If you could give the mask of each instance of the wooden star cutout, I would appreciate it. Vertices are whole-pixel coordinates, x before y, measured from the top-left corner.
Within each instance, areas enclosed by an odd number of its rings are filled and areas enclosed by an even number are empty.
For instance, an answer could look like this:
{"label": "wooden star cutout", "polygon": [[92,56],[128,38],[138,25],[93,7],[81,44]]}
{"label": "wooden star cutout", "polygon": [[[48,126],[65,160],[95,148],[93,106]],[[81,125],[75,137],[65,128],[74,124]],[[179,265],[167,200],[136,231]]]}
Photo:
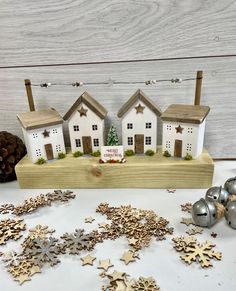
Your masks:
{"label": "wooden star cutout", "polygon": [[41,273],[41,270],[39,266],[35,265],[30,269],[30,275],[32,276],[37,273]]}
{"label": "wooden star cutout", "polygon": [[105,223],[99,223],[98,226],[99,224],[99,228],[107,228],[105,227],[109,224]]}
{"label": "wooden star cutout", "polygon": [[18,282],[21,286],[24,282],[29,281],[31,280],[30,276],[27,274],[21,274],[13,279],[16,281],[18,281]]}
{"label": "wooden star cutout", "polygon": [[81,108],[77,111],[80,113],[80,117],[85,116],[87,116],[87,112],[88,110],[84,108],[83,107],[82,105]]}
{"label": "wooden star cutout", "polygon": [[180,125],[177,127],[175,127],[176,131],[176,133],[181,133],[182,135],[182,132],[184,128],[183,129]]}
{"label": "wooden star cutout", "polygon": [[49,137],[50,131],[48,131],[45,129],[43,133],[42,133],[45,138],[48,137]]}
{"label": "wooden star cutout", "polygon": [[131,245],[135,245],[138,241],[138,239],[131,237],[133,238],[128,239],[129,244]]}
{"label": "wooden star cutout", "polygon": [[96,268],[101,269],[102,269],[106,271],[111,267],[115,266],[112,264],[111,265],[110,259],[105,259],[107,260],[100,260],[99,262],[99,266]]}
{"label": "wooden star cutout", "polygon": [[119,280],[124,280],[126,275],[126,273],[125,273],[114,271],[113,273],[108,275],[108,276],[111,280],[111,282]]}
{"label": "wooden star cutout", "polygon": [[121,258],[121,259],[119,260],[124,261],[124,262],[127,266],[130,262],[133,262],[137,260],[134,258],[140,258],[137,256],[139,255],[134,252],[135,251],[128,250],[130,251],[125,252]]}
{"label": "wooden star cutout", "polygon": [[181,223],[187,225],[187,226],[191,225],[195,225],[194,220],[193,222],[192,218],[182,218]]}
{"label": "wooden star cutout", "polygon": [[86,219],[85,217],[85,223],[92,223],[95,219],[91,217],[87,217]]}
{"label": "wooden star cutout", "polygon": [[139,103],[139,105],[135,107],[136,111],[136,114],[141,113],[143,113],[143,110],[146,108]]}
{"label": "wooden star cutout", "polygon": [[93,265],[93,261],[97,259],[96,258],[91,256],[92,255],[88,255],[86,256],[82,258],[81,257],[82,265],[82,266],[87,265],[91,265],[92,266]]}

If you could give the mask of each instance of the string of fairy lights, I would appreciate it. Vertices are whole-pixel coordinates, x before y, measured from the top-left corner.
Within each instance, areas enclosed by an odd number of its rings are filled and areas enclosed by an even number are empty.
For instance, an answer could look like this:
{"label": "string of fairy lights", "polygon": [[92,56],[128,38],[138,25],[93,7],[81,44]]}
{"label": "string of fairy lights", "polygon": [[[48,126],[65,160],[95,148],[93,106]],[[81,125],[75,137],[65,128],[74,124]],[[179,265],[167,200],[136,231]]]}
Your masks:
{"label": "string of fairy lights", "polygon": [[195,78],[188,78],[182,79],[182,78],[162,79],[155,79],[144,81],[116,81],[111,78],[108,79],[108,81],[100,82],[86,82],[78,81],[69,83],[49,83],[51,82],[40,83],[36,84],[36,83],[31,84],[31,86],[36,86],[44,88],[46,88],[54,86],[67,86],[78,87],[96,85],[106,85],[110,86],[117,85],[138,84],[147,85],[155,85],[159,83],[168,82],[172,84],[176,84],[189,81],[194,81],[197,79],[202,79],[202,77],[199,77]]}

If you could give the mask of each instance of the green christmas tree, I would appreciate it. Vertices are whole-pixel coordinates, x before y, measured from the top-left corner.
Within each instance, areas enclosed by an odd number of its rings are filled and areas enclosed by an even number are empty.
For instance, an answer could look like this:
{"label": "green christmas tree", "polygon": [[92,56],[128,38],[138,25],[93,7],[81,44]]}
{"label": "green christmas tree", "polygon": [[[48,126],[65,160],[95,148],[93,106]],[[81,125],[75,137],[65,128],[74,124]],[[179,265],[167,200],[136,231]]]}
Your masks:
{"label": "green christmas tree", "polygon": [[107,146],[113,146],[118,145],[118,141],[119,142],[117,133],[116,128],[112,125],[110,129],[109,129],[107,141]]}

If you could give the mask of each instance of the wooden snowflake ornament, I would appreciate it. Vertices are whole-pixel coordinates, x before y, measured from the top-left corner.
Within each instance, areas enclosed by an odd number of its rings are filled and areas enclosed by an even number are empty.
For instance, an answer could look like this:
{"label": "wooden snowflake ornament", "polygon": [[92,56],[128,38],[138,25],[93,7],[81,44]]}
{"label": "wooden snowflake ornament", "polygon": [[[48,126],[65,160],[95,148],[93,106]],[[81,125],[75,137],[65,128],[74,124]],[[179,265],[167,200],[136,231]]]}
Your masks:
{"label": "wooden snowflake ornament", "polygon": [[184,255],[180,256],[181,259],[188,264],[192,264],[192,262],[196,262],[200,263],[201,267],[208,267],[212,266],[211,261],[214,258],[218,260],[221,260],[222,255],[220,252],[216,252],[212,250],[214,246],[216,245],[212,243],[208,241],[207,241],[202,244],[198,242],[194,239],[192,239],[188,237],[177,237],[172,240],[176,243],[175,244],[174,248],[178,251],[180,251],[184,252]]}

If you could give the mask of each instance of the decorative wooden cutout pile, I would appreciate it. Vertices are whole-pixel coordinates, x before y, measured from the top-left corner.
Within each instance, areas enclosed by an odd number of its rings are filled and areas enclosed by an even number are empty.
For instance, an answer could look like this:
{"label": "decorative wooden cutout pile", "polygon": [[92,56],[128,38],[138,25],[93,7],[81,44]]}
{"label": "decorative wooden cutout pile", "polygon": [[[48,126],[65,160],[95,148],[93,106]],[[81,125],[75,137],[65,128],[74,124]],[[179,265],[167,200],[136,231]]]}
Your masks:
{"label": "decorative wooden cutout pile", "polygon": [[75,194],[72,192],[68,190],[67,191],[55,190],[54,192],[45,194],[41,194],[33,198],[26,199],[23,203],[15,206],[12,204],[5,204],[0,206],[0,213],[5,214],[10,213],[16,215],[20,215],[32,212],[36,210],[41,207],[47,206],[51,206],[51,203],[55,201],[66,202],[70,200],[75,198]]}
{"label": "decorative wooden cutout pile", "polygon": [[23,219],[17,218],[13,219],[4,219],[0,221],[0,245],[6,244],[7,241],[11,239],[18,240],[22,235],[21,233],[26,227],[24,223],[22,223]]}
{"label": "decorative wooden cutout pile", "polygon": [[108,285],[106,285],[102,286],[102,290],[105,291],[160,291],[160,289],[157,285],[154,279],[151,277],[148,278],[140,277],[136,280],[132,279],[130,280],[126,278],[130,276],[129,275],[123,272],[119,272],[115,271],[114,272],[110,274],[106,274],[106,276],[109,280],[109,281]]}
{"label": "decorative wooden cutout pile", "polygon": [[107,219],[111,220],[111,224],[107,224],[102,226],[102,230],[101,234],[104,239],[111,239],[113,240],[121,236],[126,236],[128,240],[129,245],[136,251],[149,246],[152,237],[156,237],[156,240],[161,240],[165,239],[165,234],[173,234],[173,228],[167,227],[169,221],[163,218],[156,215],[154,211],[137,209],[130,206],[110,207],[108,203],[102,203],[97,207],[96,211],[102,214],[106,215]]}
{"label": "decorative wooden cutout pile", "polygon": [[181,236],[182,237],[177,237],[172,239],[174,243],[174,247],[177,251],[182,252],[185,254],[179,257],[181,258],[181,259],[190,265],[193,261],[196,262],[200,263],[201,267],[208,267],[212,266],[211,261],[212,257],[218,260],[221,260],[222,255],[220,252],[216,252],[212,250],[215,246],[212,242],[207,241],[202,244],[198,242],[195,238],[191,237],[187,237]]}
{"label": "decorative wooden cutout pile", "polygon": [[[111,224],[101,223],[98,230],[94,230],[89,233],[85,233],[84,229],[77,229],[72,233],[65,233],[59,239],[52,237],[54,230],[49,229],[48,226],[37,225],[32,229],[30,229],[28,235],[22,243],[22,251],[19,253],[14,252],[2,255],[7,269],[20,284],[30,280],[35,273],[40,273],[42,268],[46,266],[54,266],[60,262],[59,255],[67,253],[74,255],[79,255],[84,251],[89,251],[93,250],[96,244],[108,239],[115,239],[121,236],[126,236],[131,249],[124,253],[121,259],[126,264],[133,262],[139,257],[137,251],[144,247],[148,247],[153,236],[157,240],[164,240],[166,234],[172,234],[174,228],[167,228],[168,222],[165,218],[159,217],[152,211],[137,209],[130,206],[111,207],[106,203],[101,203],[95,211],[106,215]],[[108,258],[107,260],[101,260],[97,268],[104,271],[101,276],[108,276],[110,280],[111,289],[103,289],[107,290],[148,290],[152,291],[157,290],[154,283],[148,278],[143,284],[141,279],[134,281],[136,285],[132,286],[133,282],[127,280],[125,275],[122,279],[123,283],[117,278],[114,277],[116,273],[112,275],[106,275],[107,270],[113,266]],[[35,199],[40,201],[47,201],[42,196],[46,196],[48,202],[55,201],[67,201],[75,196],[70,192],[65,192],[59,191],[59,196],[56,190],[54,193],[43,195]],[[25,225],[20,225],[21,219],[14,219],[19,224],[10,224],[10,237],[15,239],[19,237],[18,231],[25,228]],[[37,209],[38,206],[27,207],[33,200],[28,200],[18,208],[17,212],[21,214],[30,212]],[[88,255],[81,258],[82,265],[93,265],[94,257]],[[6,226],[8,220],[4,220],[1,231],[9,231],[9,225]],[[93,221],[93,219],[88,218],[89,221]],[[136,289],[138,288],[147,288],[145,289]]]}

